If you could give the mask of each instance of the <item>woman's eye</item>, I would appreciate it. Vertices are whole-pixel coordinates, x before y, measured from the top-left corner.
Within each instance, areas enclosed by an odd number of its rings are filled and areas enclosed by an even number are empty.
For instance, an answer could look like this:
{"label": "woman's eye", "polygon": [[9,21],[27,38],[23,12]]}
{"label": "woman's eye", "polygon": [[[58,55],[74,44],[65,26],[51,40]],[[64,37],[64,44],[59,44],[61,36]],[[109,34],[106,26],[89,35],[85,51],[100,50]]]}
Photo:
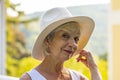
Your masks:
{"label": "woman's eye", "polygon": [[76,43],[79,41],[79,37],[75,37],[74,39]]}
{"label": "woman's eye", "polygon": [[67,34],[63,34],[63,36],[62,34],[63,38],[68,39],[71,37]]}

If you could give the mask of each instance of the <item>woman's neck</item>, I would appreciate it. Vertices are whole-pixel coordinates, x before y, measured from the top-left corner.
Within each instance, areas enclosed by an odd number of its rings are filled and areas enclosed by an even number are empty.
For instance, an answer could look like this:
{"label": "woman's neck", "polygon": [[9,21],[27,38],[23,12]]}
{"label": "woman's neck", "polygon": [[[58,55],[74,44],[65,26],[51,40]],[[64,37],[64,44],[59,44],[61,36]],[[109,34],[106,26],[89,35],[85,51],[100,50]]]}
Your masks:
{"label": "woman's neck", "polygon": [[64,62],[54,58],[54,59],[48,56],[48,57],[45,58],[42,62],[37,68],[40,72],[41,71],[52,74],[59,74],[63,72],[64,74],[65,69],[63,67]]}

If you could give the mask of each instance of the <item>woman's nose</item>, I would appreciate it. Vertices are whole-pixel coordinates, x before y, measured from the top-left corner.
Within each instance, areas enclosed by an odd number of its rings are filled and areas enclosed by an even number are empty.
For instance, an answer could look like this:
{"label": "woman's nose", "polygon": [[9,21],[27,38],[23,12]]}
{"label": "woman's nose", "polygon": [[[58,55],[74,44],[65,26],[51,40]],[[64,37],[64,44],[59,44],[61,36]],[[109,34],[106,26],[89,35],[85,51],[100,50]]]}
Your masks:
{"label": "woman's nose", "polygon": [[69,40],[69,46],[74,47],[78,46],[77,45],[77,44],[73,38]]}

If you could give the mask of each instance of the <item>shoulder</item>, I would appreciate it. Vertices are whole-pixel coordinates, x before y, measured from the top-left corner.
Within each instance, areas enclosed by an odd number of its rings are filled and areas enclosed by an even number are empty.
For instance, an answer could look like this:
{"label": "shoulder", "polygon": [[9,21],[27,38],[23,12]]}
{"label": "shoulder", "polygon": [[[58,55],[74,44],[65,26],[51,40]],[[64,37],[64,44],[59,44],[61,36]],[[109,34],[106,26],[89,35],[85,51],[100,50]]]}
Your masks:
{"label": "shoulder", "polygon": [[30,76],[29,77],[28,73],[26,73],[22,75],[19,80],[32,80]]}

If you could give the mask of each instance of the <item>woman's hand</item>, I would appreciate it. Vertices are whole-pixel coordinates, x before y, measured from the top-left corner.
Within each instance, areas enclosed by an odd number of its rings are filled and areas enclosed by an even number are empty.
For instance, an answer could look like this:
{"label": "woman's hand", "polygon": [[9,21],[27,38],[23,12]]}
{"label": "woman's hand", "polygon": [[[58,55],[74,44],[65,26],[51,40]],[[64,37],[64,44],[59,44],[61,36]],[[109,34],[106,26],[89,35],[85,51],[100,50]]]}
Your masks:
{"label": "woman's hand", "polygon": [[86,65],[89,69],[91,69],[98,66],[96,64],[91,53],[84,50],[82,50],[79,54],[78,59],[77,57],[77,62],[81,61],[82,63]]}
{"label": "woman's hand", "polygon": [[78,59],[77,57],[77,62],[81,61],[81,62],[87,66],[90,70],[91,74],[91,80],[102,80],[102,78],[97,66],[95,62],[91,53],[84,50],[82,50],[79,54]]}

